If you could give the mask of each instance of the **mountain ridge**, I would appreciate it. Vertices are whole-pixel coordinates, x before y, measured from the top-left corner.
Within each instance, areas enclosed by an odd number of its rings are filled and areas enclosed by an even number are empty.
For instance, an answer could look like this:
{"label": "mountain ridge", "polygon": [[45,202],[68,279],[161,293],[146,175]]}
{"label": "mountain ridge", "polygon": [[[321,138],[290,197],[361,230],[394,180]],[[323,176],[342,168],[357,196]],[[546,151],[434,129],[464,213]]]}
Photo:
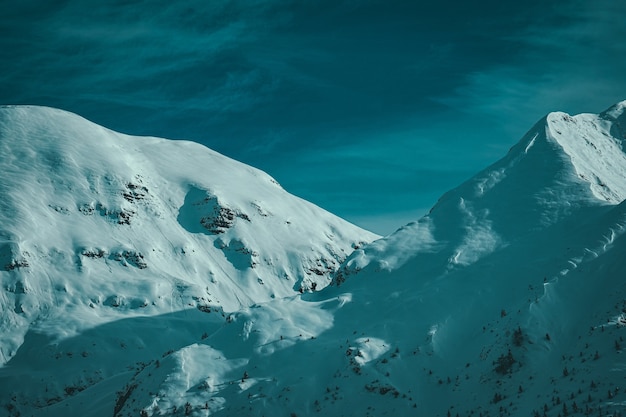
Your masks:
{"label": "mountain ridge", "polygon": [[[626,376],[621,358],[626,318],[626,285],[623,281],[626,240],[626,166],[623,126],[625,101],[598,115],[552,113],[543,118],[501,159],[442,196],[428,215],[381,239],[310,208],[295,211],[306,214],[300,236],[315,237],[322,247],[313,258],[302,258],[298,241],[287,239],[281,244],[294,247],[292,254],[268,266],[257,242],[267,242],[273,253],[282,253],[266,231],[256,242],[252,228],[276,216],[286,229],[282,206],[301,207],[281,193],[262,201],[238,195],[278,188],[264,176],[251,187],[244,187],[238,179],[254,180],[222,161],[235,175],[213,170],[217,185],[175,180],[154,184],[153,175],[112,177],[110,183],[101,175],[86,187],[103,184],[92,205],[48,207],[42,219],[77,218],[88,227],[103,223],[119,237],[131,238],[123,231],[132,230],[154,237],[141,205],[161,191],[173,197],[170,205],[151,205],[166,217],[161,227],[200,239],[171,244],[174,250],[139,256],[133,247],[95,244],[81,233],[68,243],[80,254],[16,257],[3,272],[3,305],[25,310],[2,317],[6,336],[6,317],[22,317],[30,308],[27,302],[13,302],[31,291],[27,273],[42,265],[40,259],[54,259],[49,280],[68,284],[66,290],[77,295],[94,290],[78,286],[76,278],[114,277],[118,280],[102,293],[120,296],[73,303],[57,317],[40,317],[0,372],[0,404],[9,414],[98,416],[221,415],[373,416],[377,415],[474,416],[545,415],[623,413],[626,398],[619,387]],[[165,290],[145,285],[129,292],[122,287],[160,266],[165,272],[168,261],[180,264],[178,280],[163,281]],[[194,250],[212,254],[215,283],[206,272],[202,287],[188,277],[202,270],[202,261],[188,254]],[[294,262],[301,274],[286,284],[254,271],[276,274],[285,259]],[[83,326],[61,328],[65,314],[75,314],[91,312]],[[206,300],[209,291],[222,297],[219,306]],[[242,186],[240,193],[225,194],[230,183]],[[149,159],[166,165],[177,158],[171,151],[167,159]],[[230,273],[237,281],[221,291]],[[49,160],[72,165],[54,153]],[[15,198],[28,209],[31,199]],[[278,223],[270,223],[266,230],[279,231]],[[345,241],[346,236],[373,242]],[[24,244],[14,250],[38,249]],[[63,287],[52,293],[62,297]]]}
{"label": "mountain ridge", "polygon": [[[585,114],[573,117],[561,112],[550,113],[540,120],[502,159],[481,171],[458,187],[444,194],[426,216],[416,222],[405,226],[393,234],[368,246],[370,250],[384,245],[385,240],[397,240],[406,234],[408,240],[419,240],[406,245],[395,242],[399,246],[407,246],[410,252],[415,246],[424,245],[426,251],[436,246],[435,240],[449,241],[451,236],[463,236],[464,232],[449,225],[456,221],[468,229],[479,220],[481,227],[476,228],[473,235],[465,238],[469,241],[481,242],[487,250],[497,247],[502,239],[517,238],[532,230],[548,226],[578,207],[590,204],[617,204],[626,198],[626,156],[623,151],[624,139],[611,136],[611,132],[624,116],[625,102],[620,102],[602,114],[613,114],[611,121],[597,115]],[[514,210],[510,209],[516,206],[526,207],[531,213]],[[494,226],[491,219],[496,211],[500,224]],[[445,227],[435,225],[440,217],[445,219]],[[408,258],[398,254],[401,250],[392,249],[394,257]],[[589,141],[589,134],[597,135],[595,142]],[[463,254],[453,255],[459,262]],[[492,198],[494,187],[499,194]],[[519,178],[511,178],[511,170]],[[366,248],[353,254],[355,258]],[[584,144],[576,146],[576,140]]]}
{"label": "mountain ridge", "polygon": [[[1,228],[0,261],[3,272],[3,305],[15,305],[2,322],[5,333],[10,328],[28,329],[28,323],[42,315],[54,314],[55,308],[79,308],[82,314],[91,314],[95,308],[102,317],[117,317],[116,311],[144,314],[194,307],[223,314],[261,301],[290,295],[327,285],[329,272],[356,246],[377,236],[351,225],[329,213],[285,192],[276,181],[263,172],[220,155],[196,143],[152,138],[135,138],[110,131],[64,111],[39,107],[5,107],[0,110],[0,147],[7,158],[0,162],[3,173],[0,219]],[[169,306],[161,300],[171,300],[170,292],[179,294],[179,301]],[[119,281],[128,286],[122,291],[115,287]],[[67,281],[59,276],[84,276]],[[2,356],[8,359],[7,348],[2,346]],[[76,327],[88,323],[76,318]],[[60,320],[64,328],[73,326]]]}

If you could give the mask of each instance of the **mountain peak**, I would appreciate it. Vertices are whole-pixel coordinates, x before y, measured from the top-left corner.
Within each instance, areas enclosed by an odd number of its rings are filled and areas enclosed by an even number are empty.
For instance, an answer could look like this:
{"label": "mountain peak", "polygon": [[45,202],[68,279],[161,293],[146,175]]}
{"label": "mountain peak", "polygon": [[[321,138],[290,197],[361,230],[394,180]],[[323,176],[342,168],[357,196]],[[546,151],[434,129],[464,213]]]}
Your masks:
{"label": "mountain peak", "polygon": [[572,116],[565,113],[551,113],[547,118],[547,132],[551,139],[560,145],[571,160],[572,165],[578,177],[587,182],[594,196],[600,200],[613,204],[618,204],[626,198],[626,155],[624,151],[624,138],[620,121],[623,117],[623,112],[626,107],[626,102],[620,102],[599,115],[591,114],[583,114]]}
{"label": "mountain peak", "polygon": [[[426,216],[354,252],[335,275],[335,286],[324,290],[330,295],[348,292],[351,296],[350,314],[359,316],[362,323],[372,323],[381,311],[399,312],[380,329],[364,324],[358,330],[362,335],[382,337],[387,343],[398,339],[397,352],[404,352],[402,364],[419,383],[402,385],[402,376],[396,376],[394,387],[411,386],[421,393],[423,412],[430,415],[502,414],[514,410],[515,415],[556,415],[574,407],[584,399],[595,410],[610,409],[619,414],[623,409],[623,401],[615,402],[615,388],[625,375],[618,371],[622,349],[620,335],[624,324],[624,251],[626,247],[626,161],[622,126],[624,102],[599,115],[585,114],[573,116],[560,112],[551,113],[537,123],[502,159],[444,195]],[[592,401],[599,380],[609,395]],[[376,307],[370,307],[373,287],[376,291]],[[572,392],[567,404],[557,396]],[[373,378],[369,368],[360,372]],[[412,335],[401,342],[400,334]]]}
{"label": "mountain peak", "polygon": [[562,112],[553,112],[538,121],[508,153],[505,157],[483,170],[456,188],[444,194],[425,217],[358,251],[349,258],[339,276],[341,282],[345,276],[366,267],[393,270],[412,260],[411,265],[437,256],[441,263],[452,266],[471,264],[508,245],[510,241],[563,222],[594,207],[620,204],[626,197],[626,157],[623,146],[624,139],[620,134],[619,118],[607,117],[605,113],[617,115],[626,102],[621,102],[602,114],[583,114],[572,116]]}
{"label": "mountain peak", "polygon": [[61,110],[30,106],[0,107],[0,171],[4,174],[0,186],[0,273],[3,283],[0,296],[6,309],[0,330],[9,337],[0,342],[0,362],[10,359],[31,327],[44,326],[50,333],[86,328],[127,315],[155,315],[192,308],[224,315],[260,302],[323,288],[330,282],[330,275],[355,247],[378,237],[284,191],[270,175],[191,142],[123,135],[94,124],[81,117]]}
{"label": "mountain peak", "polygon": [[614,120],[621,119],[623,118],[626,110],[626,99],[615,104],[601,114],[603,116],[610,118]]}

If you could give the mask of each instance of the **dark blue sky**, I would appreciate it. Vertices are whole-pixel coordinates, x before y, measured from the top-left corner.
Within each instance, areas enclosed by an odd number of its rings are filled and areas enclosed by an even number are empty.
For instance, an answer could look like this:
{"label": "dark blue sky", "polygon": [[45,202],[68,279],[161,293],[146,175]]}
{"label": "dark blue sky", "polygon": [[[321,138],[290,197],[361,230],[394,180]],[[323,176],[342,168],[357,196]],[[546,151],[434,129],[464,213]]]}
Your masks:
{"label": "dark blue sky", "polygon": [[0,104],[42,104],[69,110],[100,124],[124,133],[196,140],[228,156],[267,171],[289,191],[382,235],[425,213],[440,195],[503,155],[541,117],[549,111],[600,112],[626,96],[626,2],[612,0],[503,2],[490,0],[434,2],[412,1],[247,1],[235,2],[200,0],[158,1],[100,1],[6,0],[0,3]]}

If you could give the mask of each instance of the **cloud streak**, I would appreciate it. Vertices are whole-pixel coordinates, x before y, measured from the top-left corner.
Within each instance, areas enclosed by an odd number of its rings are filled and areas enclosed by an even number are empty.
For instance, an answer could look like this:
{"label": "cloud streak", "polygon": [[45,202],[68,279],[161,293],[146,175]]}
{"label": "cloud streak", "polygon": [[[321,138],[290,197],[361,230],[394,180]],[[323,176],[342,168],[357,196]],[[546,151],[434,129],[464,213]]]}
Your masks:
{"label": "cloud streak", "polygon": [[509,41],[517,46],[516,51],[508,57],[507,62],[496,62],[482,70],[470,73],[465,78],[465,83],[448,96],[441,98],[440,102],[460,108],[469,113],[499,120],[506,120],[509,125],[507,132],[513,133],[529,126],[547,112],[561,110],[573,113],[586,112],[597,112],[626,97],[626,59],[626,24],[626,3],[606,0],[592,3],[580,1],[562,3],[549,9],[546,17],[540,18],[515,36],[508,37]]}

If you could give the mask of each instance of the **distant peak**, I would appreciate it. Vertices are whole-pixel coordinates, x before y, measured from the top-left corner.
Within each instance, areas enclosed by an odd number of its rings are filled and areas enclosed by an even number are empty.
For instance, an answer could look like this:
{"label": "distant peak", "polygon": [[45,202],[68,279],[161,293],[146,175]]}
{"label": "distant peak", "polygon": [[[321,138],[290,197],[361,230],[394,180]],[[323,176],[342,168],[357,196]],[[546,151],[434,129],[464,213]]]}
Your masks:
{"label": "distant peak", "polygon": [[601,114],[603,117],[615,120],[622,118],[626,109],[626,99],[615,104]]}

